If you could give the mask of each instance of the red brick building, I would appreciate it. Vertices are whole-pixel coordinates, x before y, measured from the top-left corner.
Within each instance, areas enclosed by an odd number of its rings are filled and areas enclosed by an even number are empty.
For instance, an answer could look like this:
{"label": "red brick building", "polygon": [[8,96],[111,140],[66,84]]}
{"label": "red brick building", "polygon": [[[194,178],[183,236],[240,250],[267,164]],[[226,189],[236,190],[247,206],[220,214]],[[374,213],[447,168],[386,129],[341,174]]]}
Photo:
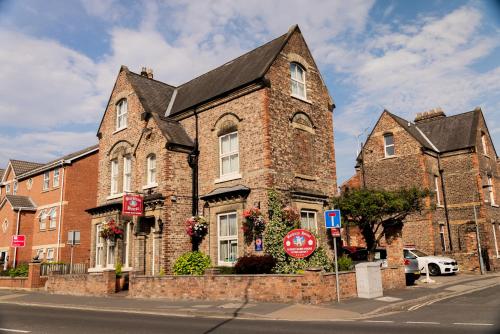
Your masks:
{"label": "red brick building", "polygon": [[[68,243],[69,232],[75,232],[77,244],[73,248],[73,263],[88,263],[90,246],[90,219],[84,210],[96,203],[95,197],[97,180],[98,146],[93,146],[68,155],[48,163],[44,164],[15,160],[11,160],[5,170],[1,172],[0,197],[0,261],[3,266],[11,266],[15,263],[26,263],[35,258],[45,261],[60,261],[70,263],[71,249]],[[26,235],[26,246],[15,248],[11,247],[11,240],[13,235]]]}
{"label": "red brick building", "polygon": [[[292,205],[301,211],[304,226],[316,230],[322,240],[327,235],[319,221],[328,199],[336,193],[336,184],[332,113],[334,105],[299,28],[295,26],[278,38],[182,85],[175,87],[153,79],[152,71],[144,69],[140,75],[121,67],[98,131],[99,145],[99,164],[98,205],[88,211],[92,216],[92,246],[91,265],[94,271],[112,268],[120,261],[125,269],[147,274],[157,274],[161,269],[169,273],[176,258],[192,248],[185,230],[185,220],[195,213],[205,216],[209,222],[209,232],[200,249],[210,255],[214,265],[232,265],[238,257],[254,248],[245,246],[241,229],[242,210],[258,205],[267,214],[268,189],[275,189],[282,193]],[[143,193],[145,206],[144,217],[134,218],[121,215],[123,193]],[[112,220],[124,227],[123,240],[105,240],[99,236],[103,226]]]}
{"label": "red brick building", "polygon": [[402,187],[415,186],[432,190],[434,194],[433,198],[428,200],[428,209],[421,214],[410,217],[404,227],[403,238],[405,243],[414,245],[426,252],[433,254],[452,253],[465,270],[478,270],[479,265],[474,210],[480,229],[480,240],[483,256],[487,269],[492,269],[499,266],[500,212],[499,204],[500,182],[500,162],[491,138],[481,108],[472,111],[447,117],[441,109],[437,109],[417,115],[414,122],[409,122],[385,110],[374,127],[358,157],[356,176],[344,184],[346,188],[361,186],[371,188],[396,189]]}

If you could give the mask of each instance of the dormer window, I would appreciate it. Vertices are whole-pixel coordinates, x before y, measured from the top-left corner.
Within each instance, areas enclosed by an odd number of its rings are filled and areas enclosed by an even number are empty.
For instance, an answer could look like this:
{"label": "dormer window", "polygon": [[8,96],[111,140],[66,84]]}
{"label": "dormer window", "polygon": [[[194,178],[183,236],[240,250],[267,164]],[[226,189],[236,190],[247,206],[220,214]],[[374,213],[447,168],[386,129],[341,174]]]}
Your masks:
{"label": "dormer window", "polygon": [[127,100],[123,99],[117,104],[116,109],[117,113],[116,124],[116,129],[117,131],[123,129],[127,127],[127,121],[128,107]]}
{"label": "dormer window", "polygon": [[385,157],[390,157],[395,155],[395,152],[394,139],[392,134],[385,134],[384,137],[384,147]]}
{"label": "dormer window", "polygon": [[483,131],[481,134],[481,140],[482,144],[483,152],[484,155],[488,155],[488,153],[487,140],[486,135]]}
{"label": "dormer window", "polygon": [[13,183],[13,195],[16,195],[17,193],[18,187],[18,183],[19,182],[15,181]]}
{"label": "dormer window", "polygon": [[305,70],[299,64],[295,63],[291,63],[290,67],[291,75],[291,83],[292,95],[301,99],[306,99],[306,89],[305,74]]}

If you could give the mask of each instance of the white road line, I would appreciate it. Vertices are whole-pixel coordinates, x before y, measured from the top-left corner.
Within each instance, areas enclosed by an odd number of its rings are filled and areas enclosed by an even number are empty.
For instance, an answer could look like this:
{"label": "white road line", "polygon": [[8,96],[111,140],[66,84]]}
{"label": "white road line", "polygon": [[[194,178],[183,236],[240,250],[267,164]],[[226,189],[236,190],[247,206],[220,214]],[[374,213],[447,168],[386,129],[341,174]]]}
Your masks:
{"label": "white road line", "polygon": [[7,332],[24,333],[31,333],[31,331],[22,330],[10,329],[4,328],[0,328],[0,332]]}
{"label": "white road line", "polygon": [[438,325],[441,323],[437,322],[428,322],[412,321],[408,321],[405,323],[410,324],[429,324]]}
{"label": "white road line", "polygon": [[494,326],[494,324],[488,323],[452,323],[455,325],[463,325],[480,326]]}
{"label": "white road line", "polygon": [[364,320],[364,322],[375,323],[394,323],[394,321],[390,321],[378,320]]}

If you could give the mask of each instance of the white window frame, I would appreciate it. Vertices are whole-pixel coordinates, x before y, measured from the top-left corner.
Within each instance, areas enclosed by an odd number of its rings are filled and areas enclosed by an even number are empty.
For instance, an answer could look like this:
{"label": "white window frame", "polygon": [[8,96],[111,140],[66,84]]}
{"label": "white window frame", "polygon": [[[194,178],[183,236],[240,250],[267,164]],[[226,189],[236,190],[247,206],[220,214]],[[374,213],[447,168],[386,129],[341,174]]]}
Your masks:
{"label": "white window frame", "polygon": [[[496,230],[497,229],[496,226],[497,226],[495,222],[492,223],[493,236],[495,249],[497,259],[498,258],[500,258],[500,255],[499,250],[497,237]],[[499,226],[499,232],[500,230],[500,223]]]}
{"label": "white window frame", "polygon": [[95,228],[96,233],[95,238],[95,265],[94,263],[95,268],[102,268],[104,257],[103,258],[104,248],[104,240],[100,235],[100,233],[102,229],[102,224],[97,224]]}
{"label": "white window frame", "polygon": [[130,156],[124,156],[123,161],[123,192],[130,192],[131,190],[132,182],[131,184],[132,178],[132,160]]}
{"label": "white window frame", "polygon": [[55,168],[53,172],[53,187],[59,187],[60,183],[60,168]]}
{"label": "white window frame", "polygon": [[17,194],[18,186],[18,182],[19,181],[15,180],[13,182],[13,195],[16,195]]}
{"label": "white window frame", "polygon": [[[291,88],[291,95],[300,99],[306,100],[307,98],[306,85],[306,73],[305,68],[300,65],[300,64],[293,62],[290,65]],[[303,90],[303,97],[300,93],[300,89],[299,88],[300,86]],[[294,93],[294,84],[297,87]],[[299,68],[302,74],[301,76],[298,70]]]}
{"label": "white window frame", "polygon": [[[219,137],[219,156],[220,178],[224,178],[239,177],[240,164],[239,153],[239,137],[238,130],[230,133],[223,135]],[[236,140],[236,149],[228,152],[223,152],[223,145],[222,143],[225,138],[229,138],[229,147],[231,147],[231,136],[235,136]],[[223,159],[229,158],[229,172],[223,174]],[[233,170],[231,160],[235,155],[237,163],[238,168],[235,170]]]}
{"label": "white window frame", "polygon": [[6,187],[6,194],[9,194],[10,192],[10,184],[6,184],[5,189]]}
{"label": "white window frame", "polygon": [[107,240],[106,243],[106,268],[113,269],[114,269],[115,265],[115,255],[116,245],[115,241],[109,240]]}
{"label": "white window frame", "polygon": [[42,190],[45,191],[49,189],[50,185],[50,172],[45,172],[43,175],[43,185]]}
{"label": "white window frame", "polygon": [[444,224],[439,224],[439,227],[440,241],[442,240],[444,249],[444,253],[445,252],[447,251],[446,236],[444,226]]}
{"label": "white window frame", "polygon": [[118,131],[127,128],[128,105],[128,103],[126,99],[121,99],[116,106],[116,131]]}
{"label": "white window frame", "polygon": [[123,264],[124,268],[130,268],[130,261],[129,257],[130,247],[130,238],[131,226],[131,222],[126,222],[124,228],[124,232],[125,234],[123,240],[124,257],[122,258],[124,259]]}
{"label": "white window frame", "polygon": [[47,228],[46,221],[47,217],[47,213],[46,209],[42,209],[39,213],[38,217],[39,223],[39,230],[42,231],[46,230]]}
{"label": "white window frame", "polygon": [[153,186],[157,185],[157,159],[155,154],[149,154],[147,158],[147,167],[146,165],[147,171],[147,178],[146,183],[147,181],[147,186]]}
{"label": "white window frame", "polygon": [[486,139],[486,135],[483,131],[481,134],[481,139],[483,151],[483,154],[487,156],[489,155]]}
{"label": "white window frame", "polygon": [[488,187],[490,202],[491,205],[494,206],[496,205],[495,198],[495,196],[493,186],[493,180],[491,175],[488,175],[487,177]]}
{"label": "white window frame", "polygon": [[38,256],[38,260],[43,260],[44,258],[45,251],[44,248],[39,248],[41,249],[36,249],[35,253],[35,257]]}
{"label": "white window frame", "polygon": [[49,219],[49,225],[48,229],[55,229],[57,225],[56,223],[57,219],[57,209],[54,207],[48,211],[47,216]]}
{"label": "white window frame", "polygon": [[439,183],[439,176],[435,175],[434,176],[434,182],[436,197],[436,204],[437,206],[441,206],[442,205],[441,200],[440,190]]}
{"label": "white window frame", "polygon": [[29,178],[26,184],[28,190],[31,190],[33,185],[33,179],[31,178]]}
{"label": "white window frame", "polygon": [[118,193],[118,180],[119,170],[118,161],[119,160],[115,159],[110,161],[110,175],[111,179],[110,188],[110,194],[113,195]]}
{"label": "white window frame", "polygon": [[[238,217],[237,212],[231,212],[223,213],[217,215],[217,232],[218,242],[217,240],[218,248],[217,257],[218,265],[223,266],[234,266],[238,257]],[[236,223],[235,232],[236,234],[231,235],[221,236],[221,217],[226,217],[229,227],[229,216],[234,216]],[[227,249],[229,254],[232,245],[236,242],[236,252],[235,256],[234,261],[227,261],[221,260],[221,242],[227,241],[228,245]]]}
{"label": "white window frame", "polygon": [[46,260],[49,261],[53,261],[54,259],[55,252],[54,248],[47,248],[46,253]]}
{"label": "white window frame", "polygon": [[[394,135],[390,133],[386,133],[388,134],[384,134],[384,154],[386,158],[395,156],[395,148],[394,139]],[[388,138],[391,137],[392,139],[392,144],[387,144],[387,138]],[[393,149],[393,154],[388,154],[388,148],[389,148],[392,147]]]}
{"label": "white window frame", "polygon": [[[317,232],[318,229],[317,224],[317,212],[312,210],[304,209],[303,208],[300,212],[301,226],[302,229],[306,229],[312,232]],[[304,223],[302,215],[304,214],[306,215],[307,222],[305,225]],[[311,217],[309,216],[312,216],[312,228],[311,225]]]}

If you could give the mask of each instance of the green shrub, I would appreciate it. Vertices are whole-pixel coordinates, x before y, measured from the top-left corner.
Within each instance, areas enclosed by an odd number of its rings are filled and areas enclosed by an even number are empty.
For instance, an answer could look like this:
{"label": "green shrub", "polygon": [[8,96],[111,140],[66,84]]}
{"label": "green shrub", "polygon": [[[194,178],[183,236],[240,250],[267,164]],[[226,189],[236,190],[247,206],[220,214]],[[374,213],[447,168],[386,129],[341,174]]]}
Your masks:
{"label": "green shrub", "polygon": [[345,255],[344,255],[338,258],[338,270],[341,271],[348,271],[352,270],[353,266],[353,262],[352,259]]}
{"label": "green shrub", "polygon": [[246,256],[240,257],[235,265],[235,272],[238,274],[269,274],[272,270],[276,264],[276,260],[270,255],[265,255],[261,256],[257,255]]}
{"label": "green shrub", "polygon": [[174,264],[173,271],[175,275],[203,275],[205,270],[210,267],[211,263],[210,257],[198,251],[192,251],[184,254],[179,257]]}
{"label": "green shrub", "polygon": [[122,275],[122,262],[121,264],[120,262],[115,265],[115,273],[117,278],[120,278]]}
{"label": "green shrub", "polygon": [[19,264],[16,268],[12,268],[8,270],[8,273],[10,277],[26,277],[28,276],[29,268],[28,264]]}

